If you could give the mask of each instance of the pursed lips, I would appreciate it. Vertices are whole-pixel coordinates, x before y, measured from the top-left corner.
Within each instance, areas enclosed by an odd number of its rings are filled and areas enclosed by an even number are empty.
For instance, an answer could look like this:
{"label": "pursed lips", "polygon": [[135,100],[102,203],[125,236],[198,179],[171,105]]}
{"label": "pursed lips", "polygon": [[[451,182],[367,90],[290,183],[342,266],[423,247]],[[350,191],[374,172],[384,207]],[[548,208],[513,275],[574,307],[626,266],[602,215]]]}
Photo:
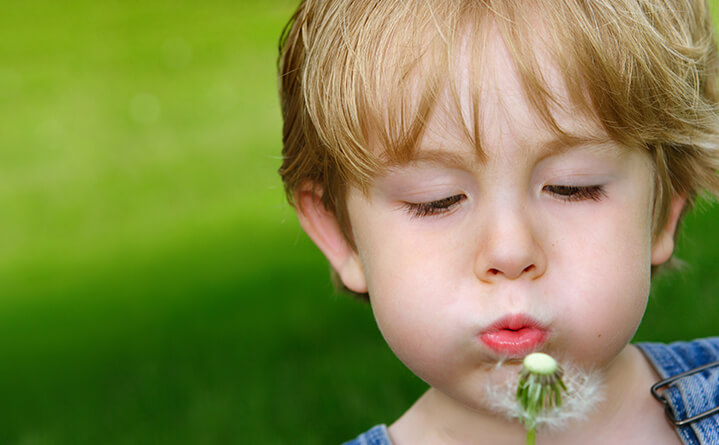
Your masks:
{"label": "pursed lips", "polygon": [[480,341],[487,347],[496,353],[511,357],[523,356],[538,349],[545,343],[548,338],[550,333],[548,329],[538,321],[530,316],[525,314],[510,314],[501,318],[493,323],[488,327],[480,332],[479,337]]}

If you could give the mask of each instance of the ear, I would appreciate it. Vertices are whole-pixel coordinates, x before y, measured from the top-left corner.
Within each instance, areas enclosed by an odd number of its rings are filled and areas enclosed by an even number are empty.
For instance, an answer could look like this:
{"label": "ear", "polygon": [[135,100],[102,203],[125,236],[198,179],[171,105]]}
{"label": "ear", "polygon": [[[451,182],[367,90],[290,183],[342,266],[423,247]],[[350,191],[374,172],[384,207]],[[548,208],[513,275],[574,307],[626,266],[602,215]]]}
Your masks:
{"label": "ear", "polygon": [[656,240],[653,242],[651,252],[651,264],[656,266],[664,263],[669,260],[673,252],[676,227],[686,201],[686,196],[682,195],[678,195],[673,198],[670,207],[670,212],[669,217],[664,227],[657,236]]}
{"label": "ear", "polygon": [[300,224],[304,230],[324,254],[347,288],[357,293],[366,293],[367,289],[365,277],[358,253],[354,250],[344,237],[334,214],[326,209],[321,200],[322,191],[310,183],[300,188],[295,195],[295,201],[297,205],[297,211]]}

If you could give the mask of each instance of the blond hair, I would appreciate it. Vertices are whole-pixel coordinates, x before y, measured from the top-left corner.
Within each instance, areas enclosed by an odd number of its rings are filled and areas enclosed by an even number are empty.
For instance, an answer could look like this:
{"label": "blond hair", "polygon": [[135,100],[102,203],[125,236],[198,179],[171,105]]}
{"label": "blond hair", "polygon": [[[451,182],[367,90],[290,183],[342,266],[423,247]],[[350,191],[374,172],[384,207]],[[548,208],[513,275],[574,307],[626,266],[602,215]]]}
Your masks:
{"label": "blond hair", "polygon": [[[352,243],[344,199],[349,185],[365,189],[389,164],[411,159],[418,137],[444,86],[451,81],[452,51],[469,28],[473,34],[473,69],[481,69],[483,31],[490,22],[495,24],[511,53],[527,99],[547,126],[561,136],[566,136],[550,112],[557,102],[545,80],[536,55],[538,16],[546,46],[563,77],[571,103],[595,119],[612,139],[630,148],[648,150],[654,162],[656,176],[653,234],[667,222],[672,197],[685,194],[691,204],[702,190],[719,196],[719,147],[718,86],[719,62],[708,5],[703,0],[536,0],[532,2],[517,0],[304,0],[282,33],[279,62],[280,90],[284,126],[281,174],[290,203],[297,188],[308,181],[321,188],[324,207],[334,212],[348,240]],[[372,150],[368,141],[370,130],[383,150]],[[469,138],[479,139],[478,123],[466,132]],[[481,100],[479,91],[472,91],[474,104]]]}

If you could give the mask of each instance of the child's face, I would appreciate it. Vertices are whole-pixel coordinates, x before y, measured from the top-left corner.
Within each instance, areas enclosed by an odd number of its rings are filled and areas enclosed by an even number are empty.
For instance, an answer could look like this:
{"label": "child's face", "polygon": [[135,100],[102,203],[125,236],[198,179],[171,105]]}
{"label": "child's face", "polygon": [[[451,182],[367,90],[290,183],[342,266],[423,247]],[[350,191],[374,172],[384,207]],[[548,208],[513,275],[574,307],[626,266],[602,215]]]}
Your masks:
{"label": "child's face", "polygon": [[[377,179],[366,196],[351,188],[347,203],[361,273],[379,327],[392,350],[416,374],[438,390],[476,407],[486,384],[501,378],[504,371],[493,367],[502,359],[519,357],[538,349],[587,367],[605,369],[632,338],[643,314],[649,291],[651,264],[665,262],[667,254],[652,247],[651,229],[654,175],[649,154],[630,150],[606,139],[598,125],[567,107],[555,113],[559,125],[577,138],[577,144],[561,144],[538,118],[522,94],[517,75],[502,44],[496,40],[488,52],[495,56],[482,83],[481,125],[484,159],[477,158],[477,150],[463,138],[463,129],[441,104],[429,123],[416,160]],[[548,65],[546,74],[562,99],[561,83]]]}

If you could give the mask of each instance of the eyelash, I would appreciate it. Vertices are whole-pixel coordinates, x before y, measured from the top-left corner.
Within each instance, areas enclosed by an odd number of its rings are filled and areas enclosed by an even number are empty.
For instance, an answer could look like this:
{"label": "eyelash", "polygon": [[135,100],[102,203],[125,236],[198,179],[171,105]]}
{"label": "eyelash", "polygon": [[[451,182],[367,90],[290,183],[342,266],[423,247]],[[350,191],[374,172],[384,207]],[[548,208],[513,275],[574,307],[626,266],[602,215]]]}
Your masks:
{"label": "eyelash", "polygon": [[[582,201],[586,200],[599,201],[607,195],[602,185],[592,186],[552,185],[547,185],[543,189],[559,199],[570,202]],[[410,214],[415,217],[423,217],[440,215],[450,211],[460,202],[467,198],[463,193],[438,200],[420,203],[403,203]]]}
{"label": "eyelash", "polygon": [[593,186],[554,185],[546,185],[543,189],[559,199],[571,202],[588,200],[599,201],[606,196],[606,193],[603,186],[599,185]]}
{"label": "eyelash", "polygon": [[412,203],[408,202],[404,204],[408,212],[415,217],[421,217],[434,216],[446,213],[450,211],[459,203],[467,197],[463,194],[457,194],[449,197],[434,201],[419,203]]}

